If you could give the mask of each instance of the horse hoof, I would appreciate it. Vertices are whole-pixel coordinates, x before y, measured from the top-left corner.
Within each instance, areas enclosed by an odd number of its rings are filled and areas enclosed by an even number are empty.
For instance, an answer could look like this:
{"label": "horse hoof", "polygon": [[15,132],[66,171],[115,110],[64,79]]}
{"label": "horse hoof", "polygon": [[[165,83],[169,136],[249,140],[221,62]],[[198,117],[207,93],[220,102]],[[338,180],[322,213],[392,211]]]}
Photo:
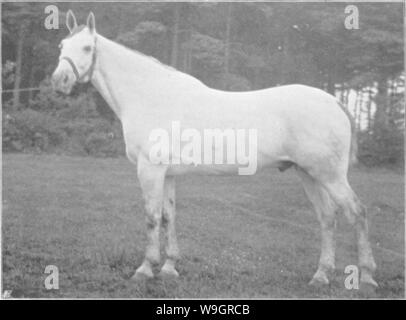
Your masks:
{"label": "horse hoof", "polygon": [[366,298],[377,298],[377,285],[375,281],[371,282],[360,282],[359,293],[360,291],[361,297]]}
{"label": "horse hoof", "polygon": [[377,283],[370,274],[361,273],[361,278],[360,280],[361,284],[368,285],[374,288],[378,288],[379,287]]}
{"label": "horse hoof", "polygon": [[140,282],[147,281],[145,280],[151,279],[153,278],[153,274],[147,274],[143,272],[138,272],[140,271],[136,272],[135,273],[131,278],[131,281]]}
{"label": "horse hoof", "polygon": [[313,277],[311,281],[309,283],[310,286],[317,287],[323,287],[329,285],[329,279],[328,281],[327,277]]}
{"label": "horse hoof", "polygon": [[179,276],[178,272],[174,269],[166,269],[162,268],[158,275],[159,278],[164,279],[177,279]]}

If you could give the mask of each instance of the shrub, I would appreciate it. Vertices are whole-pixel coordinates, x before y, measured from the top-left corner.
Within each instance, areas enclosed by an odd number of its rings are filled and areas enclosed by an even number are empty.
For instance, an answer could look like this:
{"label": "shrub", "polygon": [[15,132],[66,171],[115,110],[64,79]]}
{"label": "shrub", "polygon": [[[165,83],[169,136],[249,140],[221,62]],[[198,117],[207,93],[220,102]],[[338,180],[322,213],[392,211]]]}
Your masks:
{"label": "shrub", "polygon": [[100,115],[95,102],[95,98],[93,90],[75,91],[69,96],[64,96],[54,92],[50,87],[48,80],[44,80],[42,90],[29,102],[29,106],[17,111],[7,112],[7,101],[3,107],[3,151],[8,152],[52,152],[75,155],[114,156],[124,154],[124,148],[122,138],[121,127],[117,121],[112,121],[111,113],[107,119]]}
{"label": "shrub", "polygon": [[358,157],[361,163],[368,166],[386,165],[393,166],[399,166],[403,167],[404,161],[404,136],[402,131],[398,130],[380,129],[379,134],[369,135],[366,133],[360,134],[359,141],[359,152]]}
{"label": "shrub", "polygon": [[3,151],[49,151],[60,145],[63,141],[66,134],[61,128],[60,123],[54,118],[46,114],[31,109],[27,109],[22,111],[9,114],[6,114],[3,118]]}
{"label": "shrub", "polygon": [[109,156],[107,157],[113,157],[123,153],[124,148],[122,140],[115,139],[114,135],[112,133],[96,132],[92,132],[87,138],[85,144],[85,149],[88,155],[103,157]]}

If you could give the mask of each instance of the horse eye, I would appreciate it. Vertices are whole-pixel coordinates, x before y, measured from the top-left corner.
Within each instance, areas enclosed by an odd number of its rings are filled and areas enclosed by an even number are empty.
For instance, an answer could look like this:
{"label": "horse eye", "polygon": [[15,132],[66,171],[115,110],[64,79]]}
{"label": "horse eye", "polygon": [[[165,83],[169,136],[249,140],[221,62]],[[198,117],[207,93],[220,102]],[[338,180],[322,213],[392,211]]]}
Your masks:
{"label": "horse eye", "polygon": [[86,52],[90,52],[91,50],[91,46],[86,46],[82,49]]}

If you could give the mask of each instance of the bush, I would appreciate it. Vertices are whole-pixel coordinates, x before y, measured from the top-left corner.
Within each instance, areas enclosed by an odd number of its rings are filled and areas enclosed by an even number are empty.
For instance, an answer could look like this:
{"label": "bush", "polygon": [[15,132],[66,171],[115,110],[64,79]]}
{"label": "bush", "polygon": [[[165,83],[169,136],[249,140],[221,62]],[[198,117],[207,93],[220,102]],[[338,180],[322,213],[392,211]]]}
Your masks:
{"label": "bush", "polygon": [[3,151],[8,152],[51,152],[71,155],[116,156],[124,154],[125,149],[122,139],[121,127],[117,120],[112,121],[109,113],[109,120],[101,115],[97,109],[95,97],[92,90],[74,92],[72,96],[65,96],[55,93],[44,80],[44,87],[26,107],[22,110],[8,112],[7,101],[3,107]]}
{"label": "bush", "polygon": [[113,157],[123,153],[124,147],[123,143],[116,139],[112,133],[107,134],[102,132],[92,132],[87,138],[85,142],[85,149],[88,154],[94,156],[109,157]]}
{"label": "bush", "polygon": [[390,166],[404,166],[404,136],[402,131],[398,130],[381,129],[379,132],[373,135],[365,133],[359,135],[359,150],[358,157],[361,163],[367,166],[389,165]]}
{"label": "bush", "polygon": [[6,114],[3,118],[3,152],[53,152],[74,155],[80,155],[105,156],[112,157],[124,154],[124,145],[121,130],[119,123],[112,123],[103,119],[75,119],[68,121],[34,110],[26,109],[26,110],[10,114]]}
{"label": "bush", "polygon": [[62,95],[53,91],[53,90],[46,80],[43,85],[48,85],[42,88],[40,92],[36,95],[34,99],[29,102],[29,108],[38,111],[54,116],[56,116],[62,120],[68,120],[88,118],[99,118],[100,116],[96,110],[96,106],[94,100],[93,91],[89,90],[68,96]]}
{"label": "bush", "polygon": [[23,111],[7,114],[3,118],[3,150],[6,151],[50,151],[54,149],[62,143],[66,134],[61,128],[60,123],[54,118],[46,114],[29,109],[23,110]]}

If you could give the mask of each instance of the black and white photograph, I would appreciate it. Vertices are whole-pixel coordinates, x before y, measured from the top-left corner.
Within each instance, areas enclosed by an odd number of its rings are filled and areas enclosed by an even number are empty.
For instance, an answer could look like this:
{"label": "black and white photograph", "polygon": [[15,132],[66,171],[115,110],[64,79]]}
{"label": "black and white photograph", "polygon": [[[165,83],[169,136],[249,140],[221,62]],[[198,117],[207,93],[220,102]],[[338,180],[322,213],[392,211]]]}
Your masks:
{"label": "black and white photograph", "polygon": [[[48,2],[1,1],[1,114],[2,120],[1,299],[120,299],[177,301],[179,306],[163,304],[152,311],[156,316],[229,315],[250,316],[249,301],[275,299],[357,300],[374,299],[405,299],[405,172],[404,153],[405,110],[404,1],[310,1],[185,1],[104,1]],[[200,305],[199,310],[181,305],[183,299],[213,300],[234,299],[246,300],[247,304]]]}

